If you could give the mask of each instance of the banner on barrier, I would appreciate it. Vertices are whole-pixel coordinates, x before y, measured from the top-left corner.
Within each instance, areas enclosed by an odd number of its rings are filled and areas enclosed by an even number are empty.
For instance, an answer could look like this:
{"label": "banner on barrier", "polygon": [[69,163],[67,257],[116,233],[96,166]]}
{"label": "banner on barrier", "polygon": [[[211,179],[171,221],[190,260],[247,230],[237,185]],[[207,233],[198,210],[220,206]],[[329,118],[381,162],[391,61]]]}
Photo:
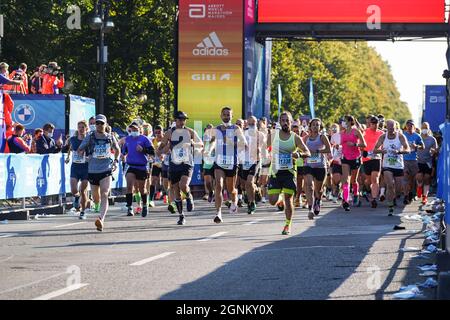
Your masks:
{"label": "banner on barrier", "polygon": [[[71,162],[65,165],[66,154],[51,154],[47,155],[27,154],[0,154],[0,199],[9,199],[64,194],[70,192],[70,172]],[[123,169],[120,163],[118,169],[113,174],[113,178],[112,189],[118,189],[126,187],[126,181],[123,177]]]}

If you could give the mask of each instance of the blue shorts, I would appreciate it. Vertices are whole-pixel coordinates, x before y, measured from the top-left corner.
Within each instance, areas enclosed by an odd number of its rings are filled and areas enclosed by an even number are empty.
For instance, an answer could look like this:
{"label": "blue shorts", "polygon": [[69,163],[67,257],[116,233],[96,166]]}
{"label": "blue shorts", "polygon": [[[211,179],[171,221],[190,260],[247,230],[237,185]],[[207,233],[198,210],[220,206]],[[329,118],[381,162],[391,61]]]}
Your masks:
{"label": "blue shorts", "polygon": [[82,164],[73,163],[71,167],[70,178],[72,178],[83,181],[84,180],[88,180],[88,163]]}

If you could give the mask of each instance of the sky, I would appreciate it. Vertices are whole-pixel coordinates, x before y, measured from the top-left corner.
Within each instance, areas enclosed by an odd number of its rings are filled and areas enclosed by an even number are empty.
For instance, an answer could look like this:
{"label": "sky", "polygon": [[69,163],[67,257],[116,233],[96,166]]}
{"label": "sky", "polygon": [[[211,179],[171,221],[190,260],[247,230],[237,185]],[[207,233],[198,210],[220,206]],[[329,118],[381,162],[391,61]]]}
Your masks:
{"label": "sky", "polygon": [[442,73],[447,67],[445,55],[447,48],[447,44],[445,39],[436,39],[440,41],[432,41],[397,42],[387,41],[373,42],[369,42],[370,46],[374,47],[384,60],[390,65],[394,79],[401,96],[401,100],[406,102],[414,118],[418,122],[421,120],[425,85],[445,85],[445,81],[442,77]]}

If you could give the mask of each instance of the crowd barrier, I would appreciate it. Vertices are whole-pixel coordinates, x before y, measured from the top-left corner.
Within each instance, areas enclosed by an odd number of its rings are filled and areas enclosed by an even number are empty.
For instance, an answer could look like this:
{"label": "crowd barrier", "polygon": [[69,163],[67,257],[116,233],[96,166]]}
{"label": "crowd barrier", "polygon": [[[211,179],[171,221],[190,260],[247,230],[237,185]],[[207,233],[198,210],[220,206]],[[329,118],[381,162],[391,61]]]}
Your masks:
{"label": "crowd barrier", "polygon": [[[443,139],[441,150],[438,161],[437,176],[437,181],[438,185],[437,192],[437,198],[442,199],[445,204],[445,223],[447,227],[447,230],[450,225],[450,159],[450,123],[446,122],[439,127],[442,133]],[[450,254],[450,237],[447,232],[446,241],[446,249]]]}
{"label": "crowd barrier", "polygon": [[[0,200],[13,199],[17,199],[40,196],[63,195],[70,192],[70,173],[71,161],[67,165],[65,161],[67,154],[58,154],[41,155],[33,154],[0,154]],[[118,168],[113,174],[112,189],[120,189],[126,187],[126,182],[123,176],[123,169],[120,163]]]}

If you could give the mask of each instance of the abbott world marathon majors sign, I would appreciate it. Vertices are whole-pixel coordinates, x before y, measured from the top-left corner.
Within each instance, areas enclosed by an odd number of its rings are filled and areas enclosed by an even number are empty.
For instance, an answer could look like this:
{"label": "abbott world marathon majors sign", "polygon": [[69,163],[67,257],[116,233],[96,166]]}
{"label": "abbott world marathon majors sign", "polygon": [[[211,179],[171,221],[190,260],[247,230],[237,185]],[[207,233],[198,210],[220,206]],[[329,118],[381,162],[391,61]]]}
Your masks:
{"label": "abbott world marathon majors sign", "polygon": [[179,16],[178,101],[178,109],[186,112],[189,116],[189,125],[194,126],[194,121],[201,121],[204,128],[208,122],[218,124],[220,109],[224,106],[229,106],[233,109],[235,118],[242,117],[243,47],[243,15],[244,9],[243,0],[223,0],[217,1],[179,0]]}

